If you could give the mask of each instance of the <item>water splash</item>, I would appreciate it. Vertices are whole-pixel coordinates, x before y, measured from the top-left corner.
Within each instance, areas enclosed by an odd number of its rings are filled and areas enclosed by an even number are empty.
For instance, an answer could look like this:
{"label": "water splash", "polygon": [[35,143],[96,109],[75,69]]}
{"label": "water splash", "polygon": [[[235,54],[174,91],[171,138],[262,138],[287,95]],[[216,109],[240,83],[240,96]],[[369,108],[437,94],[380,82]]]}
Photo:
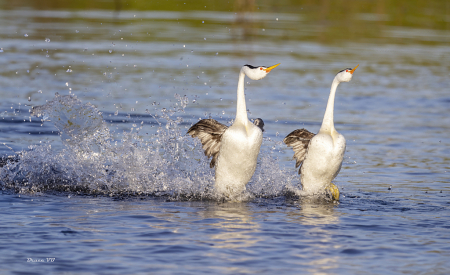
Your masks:
{"label": "water splash", "polygon": [[[59,131],[63,146],[60,150],[53,149],[51,143],[30,146],[29,150],[23,151],[13,158],[4,162],[0,172],[0,187],[14,189],[20,193],[57,191],[116,196],[129,196],[140,195],[163,196],[175,200],[194,200],[203,199],[222,200],[221,195],[214,192],[214,170],[209,168],[209,160],[204,156],[200,142],[186,134],[186,125],[192,124],[184,122],[183,115],[190,100],[185,96],[175,95],[176,101],[172,107],[159,110],[152,116],[158,124],[157,132],[149,138],[139,132],[146,127],[143,123],[120,135],[120,139],[114,139],[101,113],[93,104],[83,102],[73,95],[62,95],[56,94],[54,99],[43,105],[32,108],[32,115],[42,118],[42,121],[51,121]],[[297,175],[281,168],[273,150],[260,152],[258,167],[245,193],[236,200],[248,200],[258,197],[268,198],[288,195],[301,196]],[[282,145],[265,138],[264,143],[275,143],[269,148],[276,148]]]}

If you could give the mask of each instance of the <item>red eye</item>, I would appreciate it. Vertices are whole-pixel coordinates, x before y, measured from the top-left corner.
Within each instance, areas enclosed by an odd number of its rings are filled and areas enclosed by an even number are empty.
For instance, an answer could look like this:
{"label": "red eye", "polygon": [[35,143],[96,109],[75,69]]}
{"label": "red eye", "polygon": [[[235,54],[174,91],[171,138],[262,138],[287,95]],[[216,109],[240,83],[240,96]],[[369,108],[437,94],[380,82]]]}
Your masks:
{"label": "red eye", "polygon": [[348,70],[345,71],[348,72]]}
{"label": "red eye", "polygon": [[260,66],[260,70],[263,70],[262,66],[261,68]]}

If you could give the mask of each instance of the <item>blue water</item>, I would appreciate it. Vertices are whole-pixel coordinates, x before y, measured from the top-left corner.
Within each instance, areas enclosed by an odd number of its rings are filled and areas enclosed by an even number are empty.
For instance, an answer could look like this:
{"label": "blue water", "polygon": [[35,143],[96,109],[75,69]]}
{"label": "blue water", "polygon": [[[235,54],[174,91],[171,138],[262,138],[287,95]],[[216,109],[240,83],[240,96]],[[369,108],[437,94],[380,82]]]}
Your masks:
{"label": "blue water", "polygon": [[[0,156],[19,156],[20,161],[1,167],[0,177],[0,274],[197,274],[201,273],[242,274],[248,273],[327,274],[447,274],[449,269],[450,244],[449,107],[450,50],[445,44],[448,31],[422,33],[417,39],[412,29],[387,26],[372,43],[365,41],[327,43],[280,36],[279,31],[288,31],[303,19],[289,14],[265,14],[251,30],[259,34],[249,40],[245,36],[248,27],[238,24],[233,12],[123,12],[116,17],[122,24],[112,23],[110,11],[56,11],[15,9],[0,11],[0,59]],[[237,76],[242,64],[271,65],[282,62],[280,66],[261,81],[246,80],[246,95],[250,118],[264,118],[266,130],[257,170],[242,202],[222,202],[209,193],[215,177],[198,143],[184,133],[197,119],[211,117],[227,124],[234,118]],[[335,117],[336,129],[346,137],[347,149],[342,169],[335,181],[341,192],[340,203],[295,196],[289,191],[301,188],[290,150],[280,142],[293,129],[304,128],[316,133],[320,126],[333,77],[340,69],[360,65],[351,82],[339,85],[336,98]],[[32,107],[41,106],[54,99],[57,91],[61,96],[76,95],[79,101],[72,106],[82,106],[90,102],[101,112],[106,140],[86,136],[74,143],[64,142],[53,122],[32,115]],[[404,45],[388,40],[394,37],[411,41]],[[193,24],[200,20],[207,22],[199,26]],[[257,28],[262,21],[265,31]]]}

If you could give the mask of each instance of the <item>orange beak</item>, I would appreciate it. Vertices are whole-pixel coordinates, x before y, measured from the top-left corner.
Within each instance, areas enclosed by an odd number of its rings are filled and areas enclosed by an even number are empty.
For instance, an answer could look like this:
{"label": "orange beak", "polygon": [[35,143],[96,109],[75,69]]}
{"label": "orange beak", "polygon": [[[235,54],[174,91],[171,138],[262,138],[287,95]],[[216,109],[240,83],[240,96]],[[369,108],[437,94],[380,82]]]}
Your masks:
{"label": "orange beak", "polygon": [[353,74],[356,69],[359,65],[359,63],[355,68],[350,71],[351,74]]}
{"label": "orange beak", "polygon": [[269,73],[271,70],[280,65],[280,63],[277,64],[272,66],[265,69],[264,69],[266,73]]}

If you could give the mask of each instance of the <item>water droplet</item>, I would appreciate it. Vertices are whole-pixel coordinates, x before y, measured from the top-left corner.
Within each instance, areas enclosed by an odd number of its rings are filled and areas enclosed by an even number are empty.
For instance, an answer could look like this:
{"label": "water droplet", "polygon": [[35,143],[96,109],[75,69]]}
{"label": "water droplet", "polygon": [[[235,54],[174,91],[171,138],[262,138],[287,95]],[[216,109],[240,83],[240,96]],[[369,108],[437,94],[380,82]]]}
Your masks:
{"label": "water droplet", "polygon": [[195,51],[191,50],[191,54],[192,53]]}
{"label": "water droplet", "polygon": [[119,111],[117,109],[114,114],[116,117],[118,115]]}
{"label": "water droplet", "polygon": [[278,21],[278,18],[276,18],[276,21]]}
{"label": "water droplet", "polygon": [[221,101],[224,99],[220,98],[220,102]]}
{"label": "water droplet", "polygon": [[196,102],[195,98],[193,101],[192,99],[192,103],[196,103]]}
{"label": "water droplet", "polygon": [[185,45],[182,46],[185,47]]}
{"label": "water droplet", "polygon": [[29,70],[27,70],[27,73],[29,73]]}
{"label": "water droplet", "polygon": [[218,53],[218,51],[216,54],[217,57]]}
{"label": "water droplet", "polygon": [[79,33],[79,31],[77,30],[74,32]]}
{"label": "water droplet", "polygon": [[265,29],[262,29],[262,31],[265,31]]}
{"label": "water droplet", "polygon": [[105,77],[107,73],[105,72],[103,74]]}
{"label": "water droplet", "polygon": [[38,93],[42,93],[42,90],[38,90]]}
{"label": "water droplet", "polygon": [[109,53],[112,53],[112,50],[109,50]]}
{"label": "water droplet", "polygon": [[121,55],[124,56],[124,54]]}
{"label": "water droplet", "polygon": [[201,22],[204,23],[204,21]]}
{"label": "water droplet", "polygon": [[49,43],[51,41],[49,40],[51,39],[47,38],[46,37],[45,42]]}
{"label": "water droplet", "polygon": [[31,97],[28,97],[28,101],[31,101]]}
{"label": "water droplet", "polygon": [[69,86],[69,83],[67,82],[64,84],[67,86]]}
{"label": "water droplet", "polygon": [[46,55],[47,59],[49,56],[47,53]]}
{"label": "water droplet", "polygon": [[134,68],[138,67],[136,66],[138,65],[133,65]]}
{"label": "water droplet", "polygon": [[24,34],[24,37],[28,37],[28,34]]}
{"label": "water droplet", "polygon": [[203,39],[206,40],[206,38]]}
{"label": "water droplet", "polygon": [[72,72],[72,69],[67,69],[66,72],[70,72],[68,73]]}

